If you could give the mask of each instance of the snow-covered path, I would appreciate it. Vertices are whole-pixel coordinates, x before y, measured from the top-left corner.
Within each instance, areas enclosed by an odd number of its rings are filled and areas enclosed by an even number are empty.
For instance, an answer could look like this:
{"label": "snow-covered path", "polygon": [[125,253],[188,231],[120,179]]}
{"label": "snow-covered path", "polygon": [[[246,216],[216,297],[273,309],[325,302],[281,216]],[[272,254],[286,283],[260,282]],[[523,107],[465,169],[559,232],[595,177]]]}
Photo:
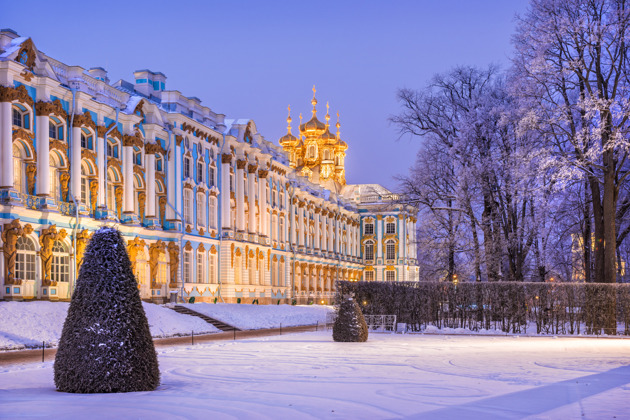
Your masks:
{"label": "snow-covered path", "polygon": [[58,393],[53,388],[52,363],[6,367],[0,370],[0,418],[64,418],[205,419],[291,419],[314,418],[375,419],[384,418],[457,419],[573,419],[630,418],[630,340],[579,338],[533,338],[465,336],[372,334],[367,343],[334,343],[329,331],[278,336],[165,349],[159,355],[163,383],[157,391],[149,393],[78,395]]}

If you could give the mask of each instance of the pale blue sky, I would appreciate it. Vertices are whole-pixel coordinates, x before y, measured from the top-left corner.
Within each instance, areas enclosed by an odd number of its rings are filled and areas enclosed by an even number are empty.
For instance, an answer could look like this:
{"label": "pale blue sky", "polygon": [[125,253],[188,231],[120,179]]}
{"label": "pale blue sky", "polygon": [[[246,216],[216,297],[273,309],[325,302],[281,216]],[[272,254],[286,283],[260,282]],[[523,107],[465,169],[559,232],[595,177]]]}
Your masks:
{"label": "pale blue sky", "polygon": [[507,68],[512,50],[510,41],[515,25],[514,14],[526,11],[527,0],[282,1],[185,1],[169,2],[137,0],[98,2],[66,0],[61,2],[0,0],[0,27],[13,29],[23,36],[30,36],[41,51],[69,65],[106,67],[113,82],[121,78],[132,82],[134,70],[146,68],[163,72],[168,78],[165,88],[178,90],[187,96],[198,96],[204,105],[229,118],[253,118],[265,139],[276,142],[286,131],[286,106],[291,103],[295,128],[299,113],[310,119],[312,84],[317,85],[318,115],[323,122],[326,101],[330,102],[332,115],[340,111],[342,138],[349,144],[346,173],[348,183],[380,183],[390,188],[395,187],[394,175],[406,173],[415,158],[419,140],[399,139],[395,128],[388,123],[387,118],[400,110],[395,98],[398,87],[423,88],[433,75],[461,64],[484,66],[494,63]]}

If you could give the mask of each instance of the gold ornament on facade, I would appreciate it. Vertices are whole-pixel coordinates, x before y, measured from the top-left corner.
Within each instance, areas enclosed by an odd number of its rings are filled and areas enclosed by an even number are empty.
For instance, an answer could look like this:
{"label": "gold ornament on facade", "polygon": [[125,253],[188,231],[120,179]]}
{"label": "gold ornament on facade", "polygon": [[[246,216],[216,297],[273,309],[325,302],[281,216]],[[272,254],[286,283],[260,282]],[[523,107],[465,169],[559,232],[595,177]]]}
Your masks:
{"label": "gold ornament on facade", "polygon": [[68,113],[64,110],[60,100],[57,99],[52,102],[47,102],[39,101],[35,103],[35,107],[37,115],[42,116],[47,116],[54,115],[60,118],[65,121],[68,117]]}
{"label": "gold ornament on facade", "polygon": [[132,270],[135,274],[137,256],[142,250],[143,252],[145,245],[146,247],[146,242],[138,237],[133,238],[135,239],[129,241],[127,245],[127,249],[129,257],[131,264]]}
{"label": "gold ornament on facade", "polygon": [[34,77],[34,73],[25,69],[20,74],[20,76],[22,76],[26,82],[30,82],[33,77]]}
{"label": "gold ornament on facade", "polygon": [[75,250],[76,262],[76,272],[78,276],[78,274],[83,261],[84,254],[89,240],[91,236],[88,230],[85,229],[77,233],[76,238],[76,246]]}
{"label": "gold ornament on facade", "polygon": [[26,166],[27,188],[27,194],[35,194],[35,182],[37,170],[36,164],[32,163]]}
{"label": "gold ornament on facade", "polygon": [[191,233],[192,231],[191,225],[186,225],[185,232],[187,233]]}
{"label": "gold ornament on facade", "polygon": [[[32,71],[35,65],[36,56],[33,42],[31,38],[29,38],[23,42],[16,56],[15,61],[25,65],[28,69]],[[24,60],[23,57],[27,57]]]}
{"label": "gold ornament on facade", "polygon": [[68,172],[66,171],[62,171],[59,176],[60,184],[62,199],[64,202],[68,202],[69,198],[69,186],[70,176]]}
{"label": "gold ornament on facade", "polygon": [[138,206],[139,208],[138,215],[142,222],[143,220],[144,222],[145,214],[144,216],[145,211],[146,197],[146,193],[141,191],[138,195]]}
{"label": "gold ornament on facade", "polygon": [[32,233],[32,227],[28,226],[31,230],[22,227],[18,219],[14,219],[13,221],[4,225],[1,236],[3,242],[4,268],[4,284],[12,284],[19,285],[23,280],[15,278],[15,266],[17,254],[17,241],[20,237],[24,237]]}
{"label": "gold ornament on facade", "polygon": [[94,217],[96,213],[96,209],[98,193],[98,181],[96,178],[95,180],[91,180],[89,185],[90,197],[90,204],[91,212],[93,216]]}
{"label": "gold ornament on facade", "polygon": [[52,249],[55,242],[63,240],[67,234],[64,229],[57,231],[56,225],[51,225],[50,227],[41,231],[39,239],[40,247],[40,256],[42,264],[42,286],[56,286],[56,281],[51,280],[52,261],[53,257],[52,253]]}
{"label": "gold ornament on facade", "polygon": [[[179,263],[179,247],[173,242],[169,242],[168,248],[169,258],[170,282],[169,287],[172,288],[178,287],[177,286],[178,279],[177,274]],[[185,250],[190,245],[189,241],[186,245]],[[189,248],[192,249],[192,247]]]}
{"label": "gold ornament on facade", "polygon": [[160,256],[166,252],[166,244],[161,240],[156,241],[158,242],[152,243],[149,247],[149,264],[150,270],[151,288],[160,288],[159,284],[157,283],[158,267],[159,260]]}
{"label": "gold ornament on facade", "polygon": [[0,102],[10,102],[17,101],[21,103],[25,103],[29,104],[31,108],[34,107],[34,102],[23,84],[17,87],[17,88],[5,86],[0,86]]}
{"label": "gold ornament on facade", "polygon": [[117,215],[119,221],[122,217],[122,210],[123,192],[123,188],[120,186],[116,186],[114,190],[115,200]]}
{"label": "gold ornament on facade", "polygon": [[122,142],[124,147],[136,147],[142,149],[144,146],[144,141],[142,137],[140,130],[136,130],[134,134],[135,135],[129,135],[125,134],[122,138]]}

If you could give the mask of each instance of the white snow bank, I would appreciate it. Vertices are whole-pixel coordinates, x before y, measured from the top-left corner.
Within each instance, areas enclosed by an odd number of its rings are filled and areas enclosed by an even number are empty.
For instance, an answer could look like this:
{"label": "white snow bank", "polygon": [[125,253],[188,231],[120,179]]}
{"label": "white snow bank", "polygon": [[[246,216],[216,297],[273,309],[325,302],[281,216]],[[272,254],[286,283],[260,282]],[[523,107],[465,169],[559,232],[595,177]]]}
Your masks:
{"label": "white snow bank", "polygon": [[[0,349],[18,349],[26,347],[40,347],[44,341],[47,346],[57,346],[69,306],[69,302],[57,302],[35,301],[33,302],[0,302]],[[152,337],[162,337],[189,334],[193,331],[197,333],[210,333],[219,331],[215,327],[196,317],[180,314],[162,306],[143,302],[143,306],[149,322]]]}
{"label": "white snow bank", "polygon": [[334,311],[333,307],[314,305],[303,306],[281,305],[224,304],[196,303],[183,305],[195,311],[241,329],[254,329],[273,328],[295,326],[322,324],[326,322],[326,314]]}

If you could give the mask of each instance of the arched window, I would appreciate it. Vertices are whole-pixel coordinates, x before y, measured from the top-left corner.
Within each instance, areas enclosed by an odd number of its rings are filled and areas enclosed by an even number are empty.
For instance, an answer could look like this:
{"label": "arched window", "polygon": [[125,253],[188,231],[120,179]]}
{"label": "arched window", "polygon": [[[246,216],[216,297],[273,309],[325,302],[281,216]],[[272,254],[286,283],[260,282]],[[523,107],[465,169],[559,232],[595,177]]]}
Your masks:
{"label": "arched window", "polygon": [[17,250],[16,254],[15,273],[15,278],[23,280],[35,280],[36,266],[36,250],[34,242],[28,237],[22,236],[18,238],[16,245]]}
{"label": "arched window", "polygon": [[144,249],[138,251],[136,258],[136,262],[134,272],[138,285],[142,285],[146,284],[146,269],[147,265],[146,256]]}
{"label": "arched window", "polygon": [[13,144],[13,159],[14,167],[13,165],[14,175],[14,186],[17,191],[21,193],[34,194],[34,192],[26,191],[27,187],[25,179],[25,169],[24,156],[21,149],[15,141]]}
{"label": "arched window", "polygon": [[107,192],[106,190],[107,198],[107,206],[109,210],[116,210],[115,188],[117,186],[113,183],[117,182],[116,174],[115,174],[113,169],[109,169],[107,175],[108,182],[107,183]]}
{"label": "arched window", "polygon": [[192,252],[190,251],[184,251],[183,256],[183,281],[186,283],[190,283],[192,279],[191,280],[192,274]]}
{"label": "arched window", "polygon": [[49,122],[49,138],[59,140],[64,140],[64,127],[61,121],[54,117],[50,117]]}
{"label": "arched window", "polygon": [[386,242],[386,259],[389,260],[394,260],[396,257],[396,246],[395,241],[391,240],[390,240]]}
{"label": "arched window", "polygon": [[279,276],[278,285],[282,287],[286,286],[285,279],[285,264],[283,260],[284,259],[281,259],[279,265],[278,278]]}
{"label": "arched window", "polygon": [[136,166],[137,165],[143,166],[142,152],[139,148],[135,147],[134,146],[133,157],[133,162]]}
{"label": "arched window", "polygon": [[314,145],[311,145],[309,148],[309,155],[311,159],[315,159],[316,155],[316,149]]}
{"label": "arched window", "polygon": [[60,177],[59,168],[64,168],[65,164],[64,161],[56,151],[52,151],[49,156],[50,184],[50,193],[52,197],[56,200],[61,200],[60,182],[59,175]]}
{"label": "arched window", "polygon": [[191,178],[191,161],[190,157],[186,156],[184,156],[183,163],[183,175],[184,179],[189,178]]}
{"label": "arched window", "polygon": [[197,224],[198,228],[206,226],[206,198],[205,193],[197,193]]}
{"label": "arched window", "polygon": [[204,164],[202,160],[198,160],[197,163],[197,182],[200,183],[204,183]]}
{"label": "arched window", "polygon": [[88,130],[84,128],[81,131],[81,147],[87,149],[93,150],[94,144],[93,138],[93,134]]}
{"label": "arched window", "polygon": [[284,242],[285,241],[284,222],[284,218],[282,217],[280,217],[279,224],[279,240],[280,242]]}
{"label": "arched window", "polygon": [[19,104],[13,104],[12,109],[12,122],[14,126],[25,129],[30,130],[30,114],[27,109],[23,106]]}
{"label": "arched window", "polygon": [[265,283],[265,266],[264,259],[259,259],[258,272],[258,284],[260,285],[264,285]]}
{"label": "arched window", "polygon": [[196,282],[199,283],[206,283],[205,266],[204,268],[205,258],[204,252],[200,249],[197,252],[197,263],[196,270],[197,268],[196,278]]}
{"label": "arched window", "polygon": [[272,217],[271,236],[272,241],[276,241],[277,239],[277,224],[278,226],[277,219],[278,219],[277,215],[273,215]]}
{"label": "arched window", "polygon": [[372,241],[366,241],[364,248],[364,258],[366,262],[375,260],[374,259],[374,242]]}
{"label": "arched window", "polygon": [[208,183],[207,183],[209,187],[214,187],[215,185],[215,175],[216,171],[214,165],[211,164],[208,169]]}
{"label": "arched window", "polygon": [[107,156],[114,158],[119,158],[119,146],[118,142],[114,139],[113,138],[109,138],[107,142]]}
{"label": "arched window", "polygon": [[158,153],[156,153],[155,156],[155,170],[159,172],[162,172],[164,168],[164,163],[162,155]]}
{"label": "arched window", "polygon": [[53,256],[51,274],[51,280],[59,282],[68,282],[70,274],[70,257],[68,248],[62,241],[56,241],[53,245],[52,252]]}
{"label": "arched window", "polygon": [[216,198],[211,196],[209,200],[209,225],[212,229],[217,227],[216,218],[217,214],[216,207]]}
{"label": "arched window", "polygon": [[325,149],[324,152],[324,160],[326,160],[326,161],[330,160],[330,151],[329,149]]}
{"label": "arched window", "polygon": [[81,190],[81,203],[85,204],[89,202],[89,183],[90,181],[88,177],[88,171],[85,166],[85,162],[81,166],[81,180],[80,184]]}

